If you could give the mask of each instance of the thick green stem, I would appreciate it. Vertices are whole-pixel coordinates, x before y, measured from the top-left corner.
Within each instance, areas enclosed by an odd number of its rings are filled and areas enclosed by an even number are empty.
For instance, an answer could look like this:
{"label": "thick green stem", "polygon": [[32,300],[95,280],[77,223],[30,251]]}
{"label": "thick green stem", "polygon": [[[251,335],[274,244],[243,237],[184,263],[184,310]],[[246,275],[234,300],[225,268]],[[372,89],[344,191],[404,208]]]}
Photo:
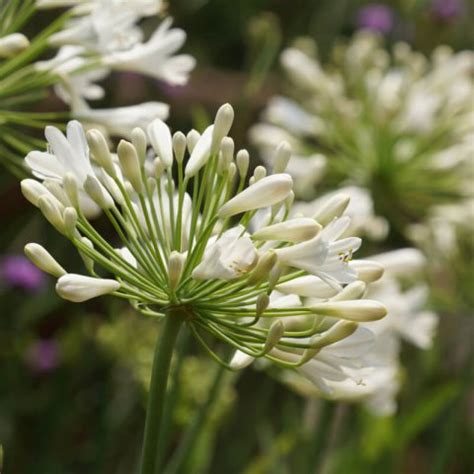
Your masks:
{"label": "thick green stem", "polygon": [[155,469],[157,449],[159,440],[160,425],[162,421],[168,376],[174,347],[179,330],[183,321],[182,317],[178,313],[171,312],[165,318],[163,332],[157,340],[154,357],[147,408],[140,474],[154,474]]}

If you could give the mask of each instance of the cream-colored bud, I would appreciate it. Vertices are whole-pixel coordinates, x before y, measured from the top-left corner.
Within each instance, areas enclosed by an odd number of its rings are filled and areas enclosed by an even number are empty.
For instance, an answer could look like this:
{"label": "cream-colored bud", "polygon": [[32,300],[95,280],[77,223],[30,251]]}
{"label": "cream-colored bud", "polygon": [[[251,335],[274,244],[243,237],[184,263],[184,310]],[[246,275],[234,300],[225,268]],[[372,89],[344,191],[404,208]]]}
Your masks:
{"label": "cream-colored bud", "polygon": [[354,281],[348,285],[341,291],[338,294],[331,298],[332,301],[337,301],[354,300],[362,298],[364,296],[367,286],[365,282],[361,281]]}
{"label": "cream-colored bud", "polygon": [[235,147],[233,139],[229,137],[224,137],[221,143],[220,150],[222,154],[223,158],[227,164],[230,164],[233,160],[234,151]]}
{"label": "cream-colored bud", "polygon": [[260,165],[254,169],[253,178],[254,178],[254,182],[257,182],[266,177],[267,173],[267,172],[266,168]]}
{"label": "cream-colored bud", "polygon": [[376,281],[380,279],[383,275],[384,271],[384,267],[380,264],[374,261],[368,260],[354,260],[349,263],[350,267],[356,270],[358,278],[363,281],[367,283],[371,283]]}
{"label": "cream-colored bud", "polygon": [[160,179],[163,174],[165,167],[163,163],[160,158],[159,159],[158,157],[154,159],[153,164],[154,170],[154,174],[156,179]]}
{"label": "cream-colored bud", "polygon": [[256,316],[258,317],[262,316],[262,315],[268,307],[270,302],[269,296],[265,293],[261,293],[257,298],[256,305]]}
{"label": "cream-colored bud", "polygon": [[64,234],[65,230],[64,225],[62,214],[64,207],[52,196],[47,195],[43,195],[38,201],[38,206],[45,217],[51,225],[57,229],[60,233]]}
{"label": "cream-colored bud", "polygon": [[358,328],[358,324],[352,321],[339,321],[330,328],[322,333],[314,335],[311,339],[310,345],[314,349],[320,349],[324,347],[335,343],[352,335]]}
{"label": "cream-colored bud", "polygon": [[237,172],[237,168],[235,163],[233,162],[231,162],[228,167],[227,171],[228,175],[228,181],[231,182],[232,182]]}
{"label": "cream-colored bud", "polygon": [[277,261],[277,256],[272,250],[268,251],[260,257],[255,267],[252,271],[247,281],[248,286],[256,285],[269,277],[270,272],[276,263]]}
{"label": "cream-colored bud", "polygon": [[156,180],[156,179],[152,177],[148,177],[147,179],[148,187],[151,193],[153,193],[157,185]]}
{"label": "cream-colored bud", "polygon": [[[93,272],[94,268],[94,260],[90,257],[84,252],[80,250],[79,249],[79,253],[82,260],[87,270],[91,273]],[[85,245],[90,249],[93,250],[94,246],[91,240],[86,237],[81,237],[81,242]]]}
{"label": "cream-colored bud", "polygon": [[30,43],[26,36],[20,33],[13,33],[6,36],[0,38],[0,58],[8,58],[13,57],[20,53],[29,47]]}
{"label": "cream-colored bud", "polygon": [[285,328],[283,323],[280,319],[273,322],[268,331],[267,336],[262,352],[266,354],[277,345],[281,338],[283,337]]}
{"label": "cream-colored bud", "polygon": [[146,159],[147,143],[147,138],[145,132],[139,127],[137,127],[132,130],[131,139],[132,143],[136,149],[139,160],[142,165],[144,164]]}
{"label": "cream-colored bud", "polygon": [[178,285],[181,278],[184,265],[186,258],[183,254],[176,251],[172,251],[169,258],[168,265],[168,274],[169,286],[171,290],[174,290]]}
{"label": "cream-colored bud", "polygon": [[273,174],[281,173],[285,172],[286,169],[291,156],[291,147],[288,142],[284,141],[279,144],[276,150],[275,154],[273,170]]}
{"label": "cream-colored bud", "polygon": [[291,209],[295,199],[295,193],[292,191],[291,191],[288,196],[285,200],[284,204],[285,204],[286,209]]}
{"label": "cream-colored bud", "polygon": [[200,138],[201,135],[195,129],[191,129],[188,133],[186,137],[187,143],[188,153],[191,154]]}
{"label": "cream-colored bud", "polygon": [[356,322],[371,321],[377,320],[382,318],[387,314],[387,310],[384,305],[376,301],[363,299],[365,300],[324,302],[310,307],[311,311],[320,315],[329,316]]}
{"label": "cream-colored bud", "polygon": [[179,164],[183,162],[186,149],[186,136],[181,132],[179,131],[174,134],[172,138],[173,148],[176,160]]}
{"label": "cream-colored bud", "polygon": [[226,103],[219,108],[216,114],[212,136],[211,150],[211,154],[216,153],[220,145],[222,140],[229,132],[233,122],[234,118],[234,110],[230,104]]}
{"label": "cream-colored bud", "polygon": [[270,271],[268,279],[268,293],[271,293],[275,288],[281,276],[282,272],[282,267],[278,265],[274,265],[272,269]]}
{"label": "cream-colored bud", "polygon": [[143,190],[143,185],[141,175],[140,164],[136,149],[131,143],[124,140],[121,140],[118,146],[117,151],[123,174],[129,180],[136,192],[140,194]]}
{"label": "cream-colored bud", "polygon": [[343,214],[349,204],[350,200],[350,196],[343,194],[338,194],[328,199],[319,209],[313,217],[324,226],[330,223],[334,218],[339,217]]}
{"label": "cream-colored bud", "polygon": [[250,186],[230,200],[219,209],[219,216],[225,218],[243,212],[273,205],[283,200],[288,196],[292,189],[293,182],[291,176],[287,174],[279,174],[266,177]]}
{"label": "cream-colored bud", "polygon": [[323,298],[329,298],[335,296],[339,291],[326,283],[325,281],[318,277],[313,275],[306,275],[280,284],[276,286],[277,291],[286,294],[295,294],[302,297]]}
{"label": "cream-colored bud", "polygon": [[21,190],[24,197],[31,203],[38,208],[39,204],[38,203],[40,198],[47,195],[50,196],[51,194],[45,186],[41,183],[36,180],[32,179],[23,179],[21,182]]}
{"label": "cream-colored bud", "polygon": [[69,301],[76,302],[81,302],[116,291],[120,288],[120,283],[115,280],[90,277],[77,274],[67,274],[60,277],[56,285],[56,290],[59,296]]}
{"label": "cream-colored bud", "polygon": [[78,217],[77,211],[72,207],[66,207],[63,213],[63,217],[65,233],[66,236],[71,239],[75,236],[76,232],[76,228]]}
{"label": "cream-colored bud", "polygon": [[98,164],[105,170],[107,174],[113,178],[117,177],[115,166],[105,137],[99,130],[94,129],[87,131],[87,137],[90,149],[93,157]]}
{"label": "cream-colored bud", "polygon": [[57,278],[67,273],[64,269],[51,255],[45,248],[40,245],[36,243],[28,243],[24,248],[25,254],[33,264],[43,271]]}
{"label": "cream-colored bud", "polygon": [[77,179],[73,173],[67,172],[63,179],[63,187],[66,194],[70,202],[75,209],[78,210],[80,209],[79,198],[79,193]]}
{"label": "cream-colored bud", "polygon": [[311,239],[317,235],[323,227],[313,219],[309,218],[296,218],[261,228],[252,235],[252,238],[258,240],[276,240],[290,242],[299,242]]}
{"label": "cream-colored bud", "polygon": [[84,190],[91,198],[95,202],[103,209],[108,209],[114,207],[114,202],[111,196],[94,176],[88,175],[84,183]]}
{"label": "cream-colored bud", "polygon": [[240,177],[243,179],[246,177],[248,171],[249,165],[249,160],[250,160],[248,151],[244,149],[240,150],[239,150],[236,156],[236,162]]}
{"label": "cream-colored bud", "polygon": [[162,162],[166,170],[173,165],[173,148],[171,132],[168,126],[160,119],[155,119],[148,127],[147,129],[150,142],[155,152]]}
{"label": "cream-colored bud", "polygon": [[214,129],[214,125],[211,125],[204,131],[195,145],[188,161],[185,168],[185,176],[188,178],[194,177],[207,162],[210,157],[211,153],[211,143]]}

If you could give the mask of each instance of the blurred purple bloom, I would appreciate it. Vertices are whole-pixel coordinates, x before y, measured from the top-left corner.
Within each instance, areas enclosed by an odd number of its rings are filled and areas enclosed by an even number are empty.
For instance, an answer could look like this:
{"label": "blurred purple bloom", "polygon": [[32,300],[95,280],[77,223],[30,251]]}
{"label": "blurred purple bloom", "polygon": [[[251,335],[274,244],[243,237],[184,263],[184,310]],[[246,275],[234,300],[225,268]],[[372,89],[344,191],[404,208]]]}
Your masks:
{"label": "blurred purple bloom", "polygon": [[464,0],[432,0],[432,11],[435,16],[440,19],[444,20],[448,20],[453,19],[459,16],[464,10]]}
{"label": "blurred purple bloom", "polygon": [[11,255],[3,258],[0,263],[0,276],[6,285],[23,289],[32,292],[39,290],[44,286],[46,279],[46,275],[29,261],[26,257],[19,255]]}
{"label": "blurred purple bloom", "polygon": [[369,4],[358,11],[356,21],[358,28],[373,30],[385,34],[389,32],[393,27],[394,21],[394,17],[392,9],[385,5],[381,4],[377,4]]}
{"label": "blurred purple bloom", "polygon": [[60,356],[58,343],[53,339],[42,339],[34,343],[28,350],[27,358],[30,365],[35,371],[42,373],[48,372],[56,368],[59,364]]}

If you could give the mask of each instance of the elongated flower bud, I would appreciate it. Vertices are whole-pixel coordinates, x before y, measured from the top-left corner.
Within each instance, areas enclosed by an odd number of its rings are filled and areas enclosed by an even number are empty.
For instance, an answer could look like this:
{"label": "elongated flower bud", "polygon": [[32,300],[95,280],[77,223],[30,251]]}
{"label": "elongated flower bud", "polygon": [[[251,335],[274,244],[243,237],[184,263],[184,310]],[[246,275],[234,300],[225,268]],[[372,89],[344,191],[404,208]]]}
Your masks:
{"label": "elongated flower bud", "polygon": [[246,176],[248,171],[249,165],[249,160],[250,160],[248,151],[244,149],[240,150],[239,150],[236,156],[236,162],[239,173],[242,179]]}
{"label": "elongated flower bud", "polygon": [[118,146],[117,151],[121,166],[124,175],[130,182],[137,193],[141,193],[143,189],[141,177],[140,165],[136,149],[132,144],[124,140],[121,140]]}
{"label": "elongated flower bud", "polygon": [[187,142],[187,146],[189,154],[193,152],[196,145],[199,140],[201,135],[195,129],[191,129],[188,133],[186,137]]}
{"label": "elongated flower bud", "polygon": [[270,272],[276,263],[277,261],[277,257],[274,251],[269,251],[262,255],[259,259],[255,267],[247,280],[247,284],[250,286],[259,283],[269,277]]}
{"label": "elongated flower bud", "polygon": [[351,335],[356,331],[358,326],[356,322],[350,321],[339,321],[326,331],[320,334],[314,335],[311,340],[310,344],[312,348],[317,349],[327,346],[346,338]]}
{"label": "elongated flower bud", "polygon": [[269,296],[265,293],[261,293],[258,297],[257,299],[256,306],[256,316],[261,316],[268,307],[270,302]]}
{"label": "elongated flower bud", "polygon": [[178,131],[173,135],[172,140],[173,148],[176,160],[178,163],[182,163],[185,154],[186,148],[186,137],[182,132]]}
{"label": "elongated flower bud", "polygon": [[41,183],[36,180],[32,179],[23,179],[21,182],[21,190],[24,197],[31,203],[35,206],[39,208],[39,199],[43,196],[47,195],[51,195],[47,188]]}
{"label": "elongated flower bud", "polygon": [[30,45],[29,41],[26,36],[20,33],[14,33],[0,38],[0,57],[5,58],[9,58],[14,56],[25,50]]}
{"label": "elongated flower bud", "polygon": [[298,242],[308,240],[316,236],[323,227],[313,219],[307,218],[297,218],[261,228],[252,235],[252,238],[258,240],[277,240],[289,242]]}
{"label": "elongated flower bud", "polygon": [[92,129],[87,132],[87,137],[91,152],[96,162],[105,170],[107,174],[113,178],[117,177],[115,168],[109,148],[106,140],[103,134],[98,130]]}
{"label": "elongated flower bud", "polygon": [[166,169],[172,166],[173,162],[173,149],[171,133],[168,126],[160,119],[155,119],[148,127],[147,129],[150,142],[155,152],[162,162],[165,168]]}
{"label": "elongated flower bud", "polygon": [[147,146],[147,138],[145,132],[139,127],[135,127],[132,131],[131,137],[132,143],[137,151],[138,156],[139,160],[142,165],[145,163]]}
{"label": "elongated flower bud", "polygon": [[168,263],[168,274],[170,289],[173,290],[176,288],[181,278],[182,273],[185,260],[185,256],[183,254],[176,251],[172,251],[170,255]]}
{"label": "elongated flower bud", "polygon": [[253,176],[253,181],[250,183],[252,184],[259,181],[265,177],[266,177],[267,173],[267,171],[265,167],[259,165],[255,168]]}
{"label": "elongated flower bud", "polygon": [[277,320],[272,323],[268,332],[267,337],[262,352],[265,354],[271,351],[278,343],[284,334],[285,328],[283,323],[281,320]]}
{"label": "elongated flower bud", "polygon": [[356,322],[371,321],[377,320],[383,318],[387,313],[386,307],[377,301],[369,300],[357,300],[353,301],[324,302],[310,307],[311,311],[317,314],[335,317]]}
{"label": "elongated flower bud", "polygon": [[222,140],[229,132],[233,122],[234,118],[234,110],[230,104],[226,103],[219,108],[216,114],[212,136],[211,150],[211,154],[216,153],[219,148],[220,144]]}
{"label": "elongated flower bud", "polygon": [[78,303],[103,295],[114,292],[120,288],[120,283],[115,280],[90,277],[77,274],[66,274],[59,278],[56,285],[56,290],[59,296],[66,300]]}
{"label": "elongated flower bud", "polygon": [[349,263],[350,267],[356,270],[359,279],[367,283],[371,283],[376,281],[380,279],[384,272],[384,267],[380,264],[374,261],[368,260],[356,260]]}
{"label": "elongated flower bud", "polygon": [[[90,273],[92,273],[94,269],[94,260],[85,252],[81,250],[79,250],[79,252],[80,256],[83,261],[86,268],[89,272]],[[85,245],[90,249],[93,250],[94,246],[91,240],[86,237],[81,237],[81,242]]]}
{"label": "elongated flower bud", "polygon": [[79,196],[78,185],[77,180],[74,174],[69,172],[64,175],[63,181],[63,187],[66,194],[70,202],[76,210],[80,210]]}
{"label": "elongated flower bud", "polygon": [[284,141],[285,142],[280,143],[277,148],[275,154],[273,170],[273,173],[276,174],[285,172],[287,166],[291,156],[291,147],[288,142]]}
{"label": "elongated flower bud", "polygon": [[311,275],[306,275],[280,284],[276,287],[277,291],[286,294],[295,294],[303,297],[326,298],[334,297],[337,293],[337,290],[318,277]]}
{"label": "elongated flower bud", "polygon": [[211,152],[211,145],[214,127],[213,124],[207,128],[199,139],[194,147],[188,162],[187,163],[185,169],[185,176],[188,178],[195,176],[199,171],[206,163],[210,156]]}
{"label": "elongated flower bud", "polygon": [[362,298],[366,290],[367,285],[362,281],[354,281],[348,285],[341,291],[338,294],[331,298],[332,302],[333,301],[356,300]]}
{"label": "elongated flower bud", "polygon": [[62,266],[58,263],[44,247],[36,243],[28,243],[24,248],[25,255],[29,258],[31,262],[43,271],[57,278],[61,276],[66,274],[66,272]]}
{"label": "elongated flower bud", "polygon": [[63,213],[63,217],[65,233],[66,236],[71,239],[75,236],[76,231],[76,227],[78,216],[77,211],[72,207],[66,207]]}
{"label": "elongated flower bud", "polygon": [[89,196],[103,209],[108,209],[114,206],[114,202],[112,198],[109,194],[103,187],[98,180],[94,176],[88,175],[84,183],[84,189]]}
{"label": "elongated flower bud", "polygon": [[62,214],[63,209],[60,207],[60,203],[51,196],[47,195],[43,195],[39,200],[38,205],[41,211],[45,217],[50,223],[54,227],[61,233],[64,234],[65,230],[64,225]]}
{"label": "elongated flower bud", "polygon": [[334,218],[339,217],[343,214],[349,204],[350,200],[350,196],[343,194],[339,194],[332,197],[326,201],[316,213],[314,216],[315,219],[324,226],[331,222]]}
{"label": "elongated flower bud", "polygon": [[246,189],[222,206],[219,212],[219,216],[223,218],[232,216],[239,213],[264,207],[270,206],[285,199],[291,191],[293,182],[291,178],[288,174],[278,174],[266,177]]}

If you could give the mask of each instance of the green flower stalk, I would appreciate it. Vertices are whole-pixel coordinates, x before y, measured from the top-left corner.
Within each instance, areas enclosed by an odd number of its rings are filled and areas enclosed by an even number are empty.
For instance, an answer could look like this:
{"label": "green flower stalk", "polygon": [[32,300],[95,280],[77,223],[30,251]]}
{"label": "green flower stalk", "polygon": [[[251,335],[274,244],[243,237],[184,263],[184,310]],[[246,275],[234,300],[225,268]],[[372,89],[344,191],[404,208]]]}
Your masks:
{"label": "green flower stalk", "polygon": [[[390,54],[383,47],[381,38],[367,31],[357,33],[351,41],[334,49],[331,61],[326,66],[318,59],[315,44],[310,40],[302,40],[282,53],[281,62],[291,88],[288,97],[274,97],[263,114],[264,122],[254,127],[251,135],[254,142],[259,146],[265,160],[271,160],[271,150],[276,139],[284,139],[290,142],[299,161],[292,171],[302,198],[307,200],[316,197],[315,185],[320,183],[319,190],[341,184],[360,186],[370,194],[377,214],[386,218],[395,232],[406,234],[407,225],[424,219],[435,205],[460,203],[472,195],[473,118],[472,105],[474,99],[472,83],[473,60],[471,51],[453,53],[447,46],[439,46],[428,59],[404,43],[395,44]],[[321,180],[325,168],[326,178]]]}
{"label": "green flower stalk", "polygon": [[[125,107],[97,110],[90,107],[89,102],[103,97],[106,91],[96,82],[103,80],[114,70],[136,72],[160,79],[171,84],[184,84],[195,60],[189,55],[173,55],[184,43],[186,35],[181,29],[171,28],[171,20],[166,18],[146,42],[137,24],[142,17],[156,16],[162,7],[161,2],[154,0],[138,0],[132,3],[124,0],[59,1],[39,0],[0,0],[0,161],[15,175],[25,177],[25,170],[21,158],[29,151],[41,147],[42,141],[37,138],[37,131],[52,123],[63,130],[70,118],[78,118],[90,125],[98,126],[106,133],[114,135],[137,126],[143,126],[155,118],[166,119],[169,105],[159,102],[151,102]],[[32,21],[38,10],[57,7],[69,7],[52,18],[50,25],[33,38],[27,38],[21,30]],[[49,96],[52,90],[65,105],[46,111],[41,101]],[[55,51],[56,55],[50,59],[43,59]]]}
{"label": "green flower stalk", "polygon": [[[37,207],[56,230],[68,238],[83,259],[88,275],[68,274],[39,244],[27,244],[26,252],[38,266],[58,278],[56,289],[60,297],[78,303],[107,293],[129,301],[139,313],[163,321],[164,328],[156,350],[152,374],[144,448],[142,472],[152,473],[168,371],[175,338],[184,323],[210,356],[225,367],[235,370],[263,357],[281,366],[296,369],[319,357],[329,358],[328,349],[351,337],[351,345],[367,345],[367,332],[357,324],[381,319],[387,311],[381,303],[363,298],[365,286],[351,258],[362,242],[358,237],[343,236],[350,223],[338,198],[327,203],[314,218],[289,218],[293,199],[293,179],[285,171],[291,152],[285,143],[277,149],[277,164],[271,173],[259,166],[249,178],[249,155],[245,149],[235,153],[233,140],[227,136],[234,118],[233,108],[227,104],[218,109],[214,123],[203,132],[173,133],[159,118],[150,123],[146,131],[136,127],[130,134],[131,141],[121,140],[115,154],[111,153],[104,137],[98,130],[89,130],[86,137],[81,125],[74,121],[69,123],[66,136],[54,127],[46,127],[49,153],[31,151],[25,160],[36,178],[22,180],[22,189],[26,198]],[[352,356],[340,348],[332,363],[332,371],[322,371],[313,378],[322,384],[325,377],[342,377],[357,385],[345,368]],[[86,215],[94,207],[101,210],[113,229],[113,235],[102,235]],[[225,343],[236,352],[230,359],[216,350],[215,339]]]}

